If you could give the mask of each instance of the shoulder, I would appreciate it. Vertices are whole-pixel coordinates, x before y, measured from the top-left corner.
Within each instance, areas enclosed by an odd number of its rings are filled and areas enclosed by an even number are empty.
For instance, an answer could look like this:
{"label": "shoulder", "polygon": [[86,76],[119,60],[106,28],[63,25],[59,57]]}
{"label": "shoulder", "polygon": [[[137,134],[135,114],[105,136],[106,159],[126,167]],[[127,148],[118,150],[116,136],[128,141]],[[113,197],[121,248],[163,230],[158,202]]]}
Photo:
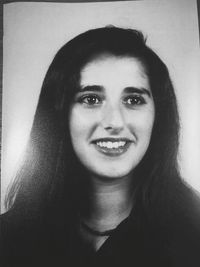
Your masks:
{"label": "shoulder", "polygon": [[[14,209],[4,214],[0,217],[1,227],[0,235],[1,245],[1,264],[3,261],[3,267],[14,267],[18,266],[22,267],[49,266],[56,266],[61,264],[62,256],[66,256],[68,244],[65,240],[65,235],[62,227],[57,230],[57,226],[53,223],[56,221],[56,216],[53,220],[53,215],[47,218],[43,215],[37,213],[23,212]],[[62,253],[64,248],[64,255]],[[67,231],[66,237],[68,233]]]}
{"label": "shoulder", "polygon": [[190,187],[184,184],[183,184],[175,193],[172,199],[171,206],[171,221],[174,226],[178,230],[188,230],[190,229],[196,232],[200,232],[200,193],[196,191]]}
{"label": "shoulder", "polygon": [[155,203],[151,208],[151,213],[149,212],[151,216],[146,220],[147,222],[145,226],[150,233],[150,244],[155,244],[156,251],[162,250],[164,255],[169,259],[170,267],[200,267],[200,200],[199,193],[180,181],[167,188],[164,192],[163,196],[159,197]]}
{"label": "shoulder", "polygon": [[200,200],[199,193],[192,189],[187,186],[183,186],[181,190],[177,192],[173,199],[171,204],[171,208],[170,223],[168,228],[169,244],[169,250],[172,258],[173,266],[178,266],[185,267],[189,266],[196,267],[200,266],[200,204]]}
{"label": "shoulder", "polygon": [[20,225],[19,221],[13,213],[9,211],[1,215],[0,218],[1,230],[0,232],[1,238],[4,242],[4,240],[8,240],[9,236],[11,236],[19,231]]}
{"label": "shoulder", "polygon": [[7,238],[11,236],[13,237],[16,236],[20,235],[22,237],[26,234],[27,230],[29,233],[31,228],[32,231],[34,229],[34,225],[36,220],[31,215],[30,217],[22,215],[21,212],[16,211],[18,210],[9,210],[9,211],[5,213],[0,216],[1,230],[1,236]]}
{"label": "shoulder", "polygon": [[26,262],[31,262],[38,253],[38,256],[40,252],[41,236],[42,231],[38,223],[37,225],[30,219],[25,219],[20,216],[17,211],[10,211],[0,216],[0,221],[1,227],[0,231],[1,249],[1,261],[5,267],[24,266],[29,266]]}

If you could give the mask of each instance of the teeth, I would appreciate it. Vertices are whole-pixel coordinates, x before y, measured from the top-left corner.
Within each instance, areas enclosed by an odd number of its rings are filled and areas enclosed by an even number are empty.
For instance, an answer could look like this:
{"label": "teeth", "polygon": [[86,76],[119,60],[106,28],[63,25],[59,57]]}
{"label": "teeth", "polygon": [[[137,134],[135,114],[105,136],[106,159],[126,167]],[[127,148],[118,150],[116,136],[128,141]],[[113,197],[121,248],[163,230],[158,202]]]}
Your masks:
{"label": "teeth", "polygon": [[102,142],[100,141],[96,143],[98,146],[107,148],[111,149],[115,148],[116,150],[117,148],[125,146],[126,142],[125,141],[121,141],[117,142],[118,141],[114,142],[109,141],[107,142]]}

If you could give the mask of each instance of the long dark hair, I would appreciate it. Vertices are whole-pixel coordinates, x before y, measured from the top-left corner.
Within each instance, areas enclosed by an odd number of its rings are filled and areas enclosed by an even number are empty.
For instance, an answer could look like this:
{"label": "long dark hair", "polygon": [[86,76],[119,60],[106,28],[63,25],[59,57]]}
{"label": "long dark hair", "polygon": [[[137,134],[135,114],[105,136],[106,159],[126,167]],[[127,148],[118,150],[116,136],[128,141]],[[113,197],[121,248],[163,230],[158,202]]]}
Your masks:
{"label": "long dark hair", "polygon": [[26,211],[34,210],[38,212],[48,208],[56,207],[62,210],[67,204],[72,210],[76,207],[74,203],[78,202],[78,197],[87,183],[87,174],[84,168],[77,160],[72,147],[68,127],[68,121],[70,106],[79,85],[80,71],[85,64],[95,56],[104,52],[119,56],[129,56],[137,58],[145,65],[149,80],[155,104],[156,115],[150,144],[147,152],[135,171],[134,176],[135,203],[140,202],[140,206],[148,212],[150,218],[156,210],[162,210],[161,206],[170,201],[172,194],[181,183],[180,177],[177,165],[177,158],[179,130],[179,120],[176,99],[173,86],[166,66],[156,53],[146,45],[146,40],[141,32],[130,29],[124,29],[111,26],[90,30],[77,36],[62,47],[55,56],[48,70],[43,83],[25,156],[23,165],[19,171],[6,200],[8,208]]}

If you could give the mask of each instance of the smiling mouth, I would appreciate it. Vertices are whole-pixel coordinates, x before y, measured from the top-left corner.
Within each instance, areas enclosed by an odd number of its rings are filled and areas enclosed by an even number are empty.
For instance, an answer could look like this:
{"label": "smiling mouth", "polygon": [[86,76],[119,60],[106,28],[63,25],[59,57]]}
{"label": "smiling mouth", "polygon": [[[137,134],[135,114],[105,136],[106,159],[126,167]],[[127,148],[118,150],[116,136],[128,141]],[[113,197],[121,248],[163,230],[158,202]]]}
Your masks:
{"label": "smiling mouth", "polygon": [[132,141],[127,139],[111,139],[107,138],[105,139],[100,139],[93,142],[92,142],[95,146],[98,151],[109,156],[118,156],[126,152],[128,149]]}

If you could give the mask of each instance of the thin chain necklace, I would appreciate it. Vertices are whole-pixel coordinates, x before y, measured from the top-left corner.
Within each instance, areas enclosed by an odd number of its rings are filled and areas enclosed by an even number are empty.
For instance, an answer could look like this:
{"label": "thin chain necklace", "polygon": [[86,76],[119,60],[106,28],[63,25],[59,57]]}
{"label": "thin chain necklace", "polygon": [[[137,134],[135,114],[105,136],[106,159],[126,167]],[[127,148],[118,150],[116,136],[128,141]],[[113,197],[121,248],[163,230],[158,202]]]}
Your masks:
{"label": "thin chain necklace", "polygon": [[83,228],[88,232],[93,235],[100,236],[110,236],[116,229],[116,228],[104,231],[99,231],[92,228],[85,223],[86,222],[80,221],[80,224],[82,228]]}

